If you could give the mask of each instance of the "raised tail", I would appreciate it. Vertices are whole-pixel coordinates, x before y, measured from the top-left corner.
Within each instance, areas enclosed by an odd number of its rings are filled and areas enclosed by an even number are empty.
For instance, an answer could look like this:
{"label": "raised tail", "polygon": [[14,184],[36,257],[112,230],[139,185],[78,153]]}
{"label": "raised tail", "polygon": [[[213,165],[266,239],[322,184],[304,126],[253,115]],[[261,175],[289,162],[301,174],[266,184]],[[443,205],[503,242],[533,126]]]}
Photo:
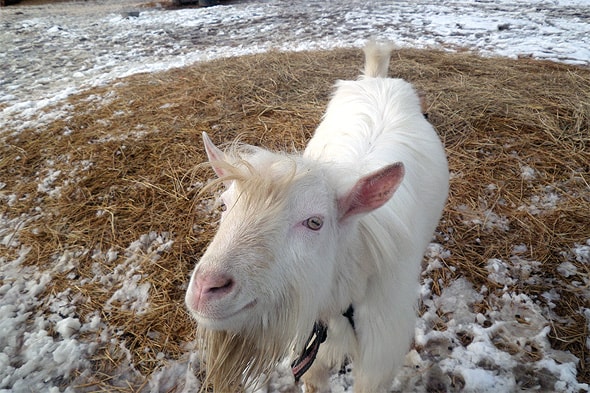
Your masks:
{"label": "raised tail", "polygon": [[387,77],[391,52],[393,48],[393,45],[389,43],[379,42],[375,40],[369,40],[364,48],[365,58],[364,77],[380,77],[384,78]]}

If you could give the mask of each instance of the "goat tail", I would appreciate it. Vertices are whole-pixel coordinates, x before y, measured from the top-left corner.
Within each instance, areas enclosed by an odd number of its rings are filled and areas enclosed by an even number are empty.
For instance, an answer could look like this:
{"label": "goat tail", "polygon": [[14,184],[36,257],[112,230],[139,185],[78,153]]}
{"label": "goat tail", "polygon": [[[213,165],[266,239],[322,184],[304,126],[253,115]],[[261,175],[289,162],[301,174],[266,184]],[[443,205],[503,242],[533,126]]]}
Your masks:
{"label": "goat tail", "polygon": [[364,48],[365,60],[364,72],[363,73],[365,77],[379,77],[383,78],[387,77],[391,52],[394,46],[390,43],[384,42],[379,42],[373,39],[368,41]]}

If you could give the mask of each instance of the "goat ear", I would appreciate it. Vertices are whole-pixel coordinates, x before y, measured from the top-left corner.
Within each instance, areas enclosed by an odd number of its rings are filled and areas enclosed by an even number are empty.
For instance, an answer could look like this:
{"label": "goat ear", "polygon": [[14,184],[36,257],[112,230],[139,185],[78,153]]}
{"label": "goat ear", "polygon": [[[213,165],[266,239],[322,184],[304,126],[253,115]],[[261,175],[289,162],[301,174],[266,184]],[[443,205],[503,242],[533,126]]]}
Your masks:
{"label": "goat ear", "polygon": [[225,160],[225,154],[218,148],[214,144],[211,140],[206,132],[203,132],[202,135],[204,145],[208,158],[209,162],[212,163],[213,170],[214,170],[218,177],[222,177],[225,173],[221,167],[215,165],[215,162],[220,162]]}
{"label": "goat ear", "polygon": [[361,213],[369,212],[382,206],[391,198],[399,186],[404,176],[405,171],[403,163],[399,162],[387,166],[376,171],[359,179],[349,192],[338,200],[338,206],[341,220],[353,215]]}

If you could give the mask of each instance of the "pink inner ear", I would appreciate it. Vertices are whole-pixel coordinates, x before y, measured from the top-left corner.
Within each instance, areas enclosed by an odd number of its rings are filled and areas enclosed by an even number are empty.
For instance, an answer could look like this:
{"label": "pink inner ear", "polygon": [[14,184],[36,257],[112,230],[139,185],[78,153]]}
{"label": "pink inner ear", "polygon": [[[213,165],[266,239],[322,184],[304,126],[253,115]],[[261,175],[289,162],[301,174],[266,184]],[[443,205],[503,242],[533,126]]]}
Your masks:
{"label": "pink inner ear", "polygon": [[338,201],[341,219],[357,214],[371,211],[380,207],[388,201],[393,195],[399,186],[403,178],[405,170],[402,163],[398,162],[383,168],[358,180],[351,190]]}
{"label": "pink inner ear", "polygon": [[218,148],[214,144],[211,140],[206,132],[203,132],[202,136],[205,149],[209,162],[211,162],[214,170],[218,177],[224,176],[225,172],[218,166],[213,165],[216,162],[223,161],[225,158],[225,154]]}

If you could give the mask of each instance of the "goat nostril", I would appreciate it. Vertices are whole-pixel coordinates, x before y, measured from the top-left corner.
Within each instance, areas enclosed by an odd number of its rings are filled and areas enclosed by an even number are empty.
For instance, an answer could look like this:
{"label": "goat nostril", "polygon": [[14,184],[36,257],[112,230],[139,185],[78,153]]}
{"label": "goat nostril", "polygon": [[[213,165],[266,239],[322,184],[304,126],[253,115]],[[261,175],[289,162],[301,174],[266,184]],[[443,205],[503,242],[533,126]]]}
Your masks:
{"label": "goat nostril", "polygon": [[196,283],[197,290],[202,296],[206,296],[207,298],[214,297],[223,296],[231,292],[235,285],[235,280],[230,275],[224,274],[205,274],[197,276]]}
{"label": "goat nostril", "polygon": [[232,279],[228,278],[224,282],[216,284],[216,286],[212,286],[206,290],[208,292],[213,294],[218,293],[222,293],[229,292],[233,286],[234,285],[234,281]]}

